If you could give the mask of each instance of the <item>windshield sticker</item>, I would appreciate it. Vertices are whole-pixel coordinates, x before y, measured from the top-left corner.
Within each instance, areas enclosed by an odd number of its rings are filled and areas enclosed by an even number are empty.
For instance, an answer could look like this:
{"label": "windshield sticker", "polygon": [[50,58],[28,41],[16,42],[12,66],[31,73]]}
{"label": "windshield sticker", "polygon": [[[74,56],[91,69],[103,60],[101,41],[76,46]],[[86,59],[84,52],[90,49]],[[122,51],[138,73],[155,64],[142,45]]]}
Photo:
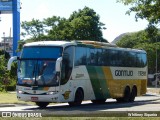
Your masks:
{"label": "windshield sticker", "polygon": [[34,81],[30,80],[22,80],[22,81],[24,84],[28,83],[26,84],[30,84]]}

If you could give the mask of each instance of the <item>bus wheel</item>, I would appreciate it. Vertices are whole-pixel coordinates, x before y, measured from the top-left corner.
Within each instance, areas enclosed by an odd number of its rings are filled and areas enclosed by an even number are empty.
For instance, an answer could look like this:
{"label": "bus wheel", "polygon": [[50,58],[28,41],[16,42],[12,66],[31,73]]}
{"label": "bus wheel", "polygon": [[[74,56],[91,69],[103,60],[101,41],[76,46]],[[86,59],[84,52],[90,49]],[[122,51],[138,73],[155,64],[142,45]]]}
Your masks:
{"label": "bus wheel", "polygon": [[134,88],[133,86],[132,91],[130,95],[129,101],[132,102],[134,102],[135,98],[137,94],[137,90],[135,86]]}
{"label": "bus wheel", "polygon": [[73,102],[69,102],[69,105],[72,106],[76,106],[81,105],[82,102],[84,98],[84,95],[82,89],[79,88],[76,92],[74,101]]}
{"label": "bus wheel", "polygon": [[126,102],[128,102],[130,98],[130,88],[128,87],[126,87],[124,93],[123,101]]}
{"label": "bus wheel", "polygon": [[123,102],[123,98],[116,98],[116,101],[120,103],[121,102]]}
{"label": "bus wheel", "polygon": [[97,104],[101,104],[105,103],[106,99],[102,99],[100,100],[91,100],[92,103]]}
{"label": "bus wheel", "polygon": [[128,102],[130,98],[130,88],[128,87],[126,87],[124,91],[124,93],[123,97],[119,98],[116,98],[117,102]]}
{"label": "bus wheel", "polygon": [[36,102],[36,105],[40,107],[40,108],[44,108],[50,103],[46,102]]}

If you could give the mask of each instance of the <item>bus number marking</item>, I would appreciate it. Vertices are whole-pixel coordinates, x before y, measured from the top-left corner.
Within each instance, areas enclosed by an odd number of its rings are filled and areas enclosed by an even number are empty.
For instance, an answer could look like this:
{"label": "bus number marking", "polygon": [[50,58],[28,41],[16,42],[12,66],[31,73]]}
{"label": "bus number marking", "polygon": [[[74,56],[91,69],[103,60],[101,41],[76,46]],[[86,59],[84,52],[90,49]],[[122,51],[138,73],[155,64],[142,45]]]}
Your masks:
{"label": "bus number marking", "polygon": [[146,76],[146,71],[138,71],[138,75],[141,76]]}

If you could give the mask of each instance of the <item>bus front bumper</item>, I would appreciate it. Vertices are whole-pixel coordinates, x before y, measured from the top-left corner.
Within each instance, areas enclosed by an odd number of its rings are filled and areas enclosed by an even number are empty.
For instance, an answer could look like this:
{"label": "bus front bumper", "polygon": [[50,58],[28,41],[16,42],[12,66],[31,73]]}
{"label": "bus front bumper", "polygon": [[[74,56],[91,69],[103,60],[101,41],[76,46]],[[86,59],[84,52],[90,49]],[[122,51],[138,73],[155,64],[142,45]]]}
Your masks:
{"label": "bus front bumper", "polygon": [[38,95],[24,94],[17,93],[17,99],[21,101],[25,101],[28,102],[26,101],[37,102],[51,102],[49,103],[54,102],[56,102],[54,103],[58,102],[58,94],[50,95]]}

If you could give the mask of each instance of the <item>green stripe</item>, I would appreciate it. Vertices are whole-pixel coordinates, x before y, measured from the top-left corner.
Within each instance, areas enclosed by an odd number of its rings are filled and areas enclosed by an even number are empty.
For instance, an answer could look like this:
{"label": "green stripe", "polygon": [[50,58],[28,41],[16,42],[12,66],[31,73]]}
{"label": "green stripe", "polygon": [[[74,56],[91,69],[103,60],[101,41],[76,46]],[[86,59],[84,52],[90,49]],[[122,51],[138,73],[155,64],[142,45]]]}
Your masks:
{"label": "green stripe", "polygon": [[90,78],[93,89],[96,99],[105,99],[109,97],[109,95],[108,86],[107,86],[105,77],[102,67],[97,67],[87,66],[87,68]]}
{"label": "green stripe", "polygon": [[99,79],[100,86],[102,90],[104,98],[109,98],[110,97],[108,87],[106,81],[106,80],[102,67],[96,67],[96,71],[98,76],[98,81]]}

